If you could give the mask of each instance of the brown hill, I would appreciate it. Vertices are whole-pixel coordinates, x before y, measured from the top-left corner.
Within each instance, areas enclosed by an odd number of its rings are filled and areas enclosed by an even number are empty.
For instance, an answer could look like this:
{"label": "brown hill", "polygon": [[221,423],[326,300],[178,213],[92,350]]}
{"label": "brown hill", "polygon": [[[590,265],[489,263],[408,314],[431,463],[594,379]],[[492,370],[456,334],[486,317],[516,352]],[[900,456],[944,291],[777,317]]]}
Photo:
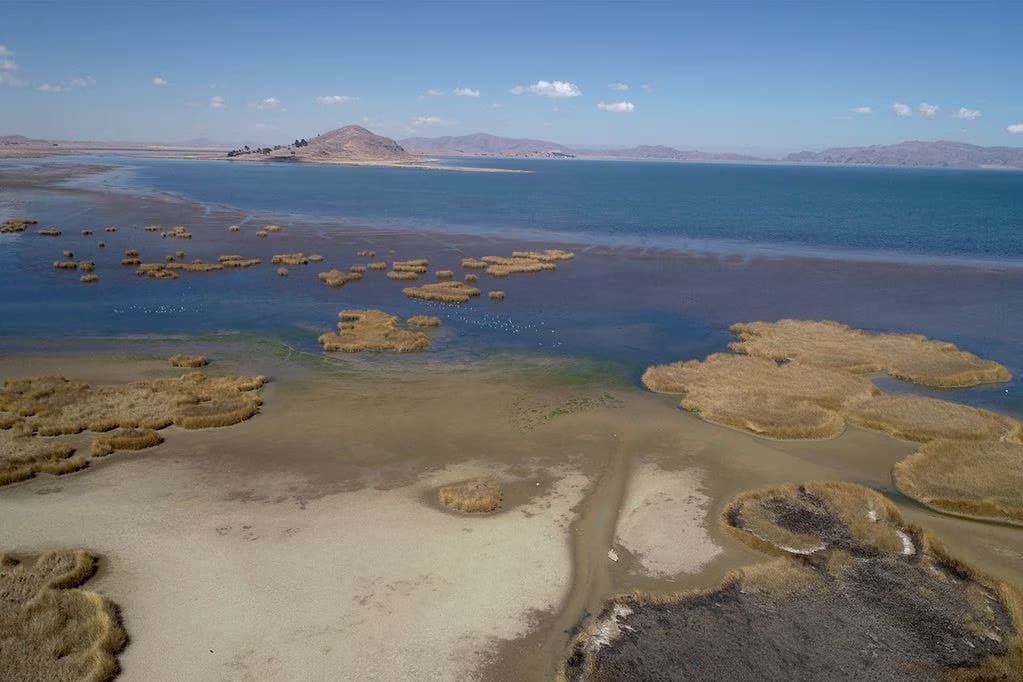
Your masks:
{"label": "brown hill", "polygon": [[227,157],[245,160],[255,160],[350,164],[409,164],[422,163],[423,159],[409,153],[400,145],[392,139],[377,135],[361,126],[349,125],[317,136],[308,140],[297,140],[291,144],[272,147],[235,149],[229,152]]}

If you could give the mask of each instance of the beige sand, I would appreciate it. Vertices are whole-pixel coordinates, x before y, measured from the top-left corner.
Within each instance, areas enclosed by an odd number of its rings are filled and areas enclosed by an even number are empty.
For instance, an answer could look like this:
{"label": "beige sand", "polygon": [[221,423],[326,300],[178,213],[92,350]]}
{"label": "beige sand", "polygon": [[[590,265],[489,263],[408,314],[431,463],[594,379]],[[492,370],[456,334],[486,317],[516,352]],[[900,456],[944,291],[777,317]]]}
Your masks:
{"label": "beige sand", "polygon": [[[572,572],[565,529],[587,479],[567,472],[544,494],[515,513],[476,517],[453,515],[425,505],[423,500],[438,486],[484,473],[489,467],[470,465],[453,466],[409,486],[328,495],[304,504],[260,504],[229,498],[232,486],[195,488],[197,471],[172,459],[102,469],[74,495],[40,496],[23,487],[0,499],[3,516],[0,543],[30,550],[71,541],[105,548],[109,569],[91,586],[120,604],[132,642],[120,658],[126,679],[467,679],[484,661],[495,640],[520,637],[529,630],[533,613],[554,608],[563,596]],[[263,485],[283,492],[300,481],[284,477],[263,480]]]}
{"label": "beige sand", "polygon": [[958,349],[953,344],[929,339],[918,334],[872,334],[835,322],[785,319],[777,322],[753,322],[733,325],[731,329],[738,339],[729,346],[733,351],[778,360],[797,360],[805,363],[860,373],[886,373],[894,377],[925,385],[946,388],[965,387],[985,383],[1007,381],[1012,377],[1006,368],[997,363]]}
{"label": "beige sand", "polygon": [[675,471],[665,470],[653,463],[642,463],[633,468],[619,515],[615,541],[634,555],[643,571],[651,576],[666,577],[681,573],[696,573],[722,552],[710,536],[706,524],[710,501],[700,488],[701,471],[694,469]]}

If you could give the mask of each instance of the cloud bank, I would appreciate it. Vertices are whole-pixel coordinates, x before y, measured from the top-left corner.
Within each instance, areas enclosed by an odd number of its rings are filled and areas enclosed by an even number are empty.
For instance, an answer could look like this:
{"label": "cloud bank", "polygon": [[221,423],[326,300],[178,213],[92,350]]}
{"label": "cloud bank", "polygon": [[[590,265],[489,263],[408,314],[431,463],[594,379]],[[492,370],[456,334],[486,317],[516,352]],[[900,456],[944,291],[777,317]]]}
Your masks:
{"label": "cloud bank", "polygon": [[335,95],[328,95],[326,96],[318,96],[315,98],[315,102],[320,105],[337,105],[359,100],[359,97]]}
{"label": "cloud bank", "polygon": [[520,95],[527,93],[556,99],[577,97],[582,94],[580,89],[576,84],[565,81],[549,81],[539,80],[535,84],[527,86],[517,85],[511,89],[511,94]]}
{"label": "cloud bank", "polygon": [[635,110],[635,106],[632,102],[626,101],[622,101],[620,102],[601,102],[596,105],[597,108],[604,111],[615,113],[630,113]]}
{"label": "cloud bank", "polygon": [[454,88],[453,93],[455,96],[464,97],[478,98],[480,95],[480,91],[465,87]]}

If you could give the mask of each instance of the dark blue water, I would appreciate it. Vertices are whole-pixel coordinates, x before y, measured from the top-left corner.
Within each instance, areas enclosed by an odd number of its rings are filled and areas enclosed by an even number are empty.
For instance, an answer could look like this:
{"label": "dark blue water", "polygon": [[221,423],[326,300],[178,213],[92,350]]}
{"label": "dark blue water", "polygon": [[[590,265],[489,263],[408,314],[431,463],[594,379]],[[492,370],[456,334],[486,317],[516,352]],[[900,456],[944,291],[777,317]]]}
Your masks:
{"label": "dark blue water", "polygon": [[1014,172],[595,161],[557,161],[484,159],[456,163],[529,170],[529,174],[500,174],[355,167],[303,166],[172,160],[132,160],[128,184],[250,210],[328,217],[353,223],[566,238],[576,240],[744,252],[770,251],[903,258],[940,256],[961,259],[1015,260],[1023,258],[1023,173]]}

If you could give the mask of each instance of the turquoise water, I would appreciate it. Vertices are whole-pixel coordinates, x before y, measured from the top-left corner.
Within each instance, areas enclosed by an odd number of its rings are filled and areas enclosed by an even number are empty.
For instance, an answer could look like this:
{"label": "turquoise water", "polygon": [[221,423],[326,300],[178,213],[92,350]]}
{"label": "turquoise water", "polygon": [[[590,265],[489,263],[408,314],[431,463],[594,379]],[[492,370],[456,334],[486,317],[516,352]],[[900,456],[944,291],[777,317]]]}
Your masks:
{"label": "turquoise water", "polygon": [[1023,172],[791,166],[483,159],[455,163],[530,170],[529,174],[463,173],[381,168],[305,166],[170,160],[132,160],[125,182],[131,186],[170,192],[201,201],[278,213],[327,217],[352,223],[565,238],[576,241],[633,244],[755,254],[765,252],[864,255],[898,260],[932,258],[1023,260]]}

